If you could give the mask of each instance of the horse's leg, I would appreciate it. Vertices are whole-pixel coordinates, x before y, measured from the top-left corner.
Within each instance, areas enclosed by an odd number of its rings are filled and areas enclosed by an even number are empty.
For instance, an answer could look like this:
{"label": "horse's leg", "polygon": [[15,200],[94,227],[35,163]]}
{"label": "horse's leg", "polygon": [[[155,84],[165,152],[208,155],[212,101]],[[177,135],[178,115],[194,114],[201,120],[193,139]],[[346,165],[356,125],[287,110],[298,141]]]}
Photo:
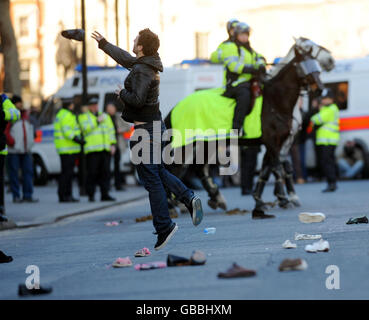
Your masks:
{"label": "horse's leg", "polygon": [[274,194],[278,199],[278,205],[282,208],[288,208],[290,207],[290,203],[286,195],[284,190],[283,179],[284,175],[282,166],[278,158],[274,163],[272,167],[273,167],[273,173],[275,177],[275,183]]}
{"label": "horse's leg", "polygon": [[287,192],[289,197],[289,201],[293,204],[298,207],[301,206],[300,200],[295,191],[293,179],[293,169],[292,165],[289,160],[286,160],[282,162],[283,170],[284,168],[285,181]]}
{"label": "horse's leg", "polygon": [[253,195],[253,197],[255,201],[255,209],[253,210],[258,210],[263,212],[267,210],[268,209],[266,204],[262,201],[262,194],[266,183],[269,179],[272,169],[270,164],[269,155],[266,153],[264,156],[261,170],[255,188]]}
{"label": "horse's leg", "polygon": [[226,201],[225,200],[219,189],[218,185],[214,183],[213,178],[210,176],[209,171],[209,165],[207,164],[198,164],[196,165],[195,166],[195,170],[196,174],[199,178],[203,186],[207,192],[209,197],[208,204],[214,210],[218,208],[225,210],[227,209]]}

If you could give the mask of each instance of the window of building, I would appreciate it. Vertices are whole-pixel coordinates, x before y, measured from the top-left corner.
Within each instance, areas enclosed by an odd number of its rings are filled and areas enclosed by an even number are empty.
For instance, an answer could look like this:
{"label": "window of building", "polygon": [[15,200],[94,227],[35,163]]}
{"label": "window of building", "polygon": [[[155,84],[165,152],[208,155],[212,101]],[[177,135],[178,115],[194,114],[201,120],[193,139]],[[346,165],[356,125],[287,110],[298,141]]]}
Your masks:
{"label": "window of building", "polygon": [[196,53],[196,58],[203,59],[207,59],[209,58],[208,47],[208,33],[195,32],[195,39],[196,43],[195,47]]}
{"label": "window of building", "polygon": [[28,24],[28,18],[27,16],[23,16],[19,18],[19,33],[20,37],[27,37],[29,35]]}

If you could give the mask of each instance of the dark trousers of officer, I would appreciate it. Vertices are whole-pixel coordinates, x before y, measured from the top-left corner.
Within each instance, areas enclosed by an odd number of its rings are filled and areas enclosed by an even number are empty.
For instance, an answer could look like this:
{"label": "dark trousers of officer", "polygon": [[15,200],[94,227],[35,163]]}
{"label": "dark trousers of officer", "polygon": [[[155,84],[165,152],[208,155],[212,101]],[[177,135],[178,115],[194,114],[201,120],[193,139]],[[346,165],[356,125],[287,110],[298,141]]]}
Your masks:
{"label": "dark trousers of officer", "polygon": [[110,152],[104,151],[98,152],[92,152],[87,154],[86,159],[87,176],[86,183],[86,189],[87,195],[91,198],[93,198],[96,190],[96,185],[99,185],[101,193],[101,199],[108,196],[110,181]]}
{"label": "dark trousers of officer", "polygon": [[317,146],[317,150],[318,162],[320,167],[323,174],[327,179],[328,184],[336,184],[337,179],[336,175],[336,171],[335,152],[336,146],[334,145],[319,145]]}
{"label": "dark trousers of officer", "polygon": [[255,174],[257,163],[257,156],[260,150],[260,146],[252,146],[248,147],[242,147],[241,152],[241,185],[242,191],[244,191],[250,193],[253,191],[254,176]]}
{"label": "dark trousers of officer", "polygon": [[119,149],[118,147],[114,155],[114,184],[116,189],[120,189],[122,186],[122,175],[120,171],[120,165],[121,153]]}
{"label": "dark trousers of officer", "polygon": [[251,96],[250,85],[247,81],[247,83],[242,83],[236,87],[228,86],[224,95],[224,96],[236,99],[236,106],[234,112],[233,123],[232,128],[240,130],[243,126],[244,119],[251,111]]}
{"label": "dark trousers of officer", "polygon": [[0,155],[0,215],[1,215],[5,214],[4,199],[4,171],[5,159],[5,155]]}
{"label": "dark trousers of officer", "polygon": [[74,170],[75,162],[77,155],[75,154],[62,154],[60,155],[61,165],[61,173],[59,178],[58,191],[59,201],[61,200],[65,200],[72,197],[72,186]]}

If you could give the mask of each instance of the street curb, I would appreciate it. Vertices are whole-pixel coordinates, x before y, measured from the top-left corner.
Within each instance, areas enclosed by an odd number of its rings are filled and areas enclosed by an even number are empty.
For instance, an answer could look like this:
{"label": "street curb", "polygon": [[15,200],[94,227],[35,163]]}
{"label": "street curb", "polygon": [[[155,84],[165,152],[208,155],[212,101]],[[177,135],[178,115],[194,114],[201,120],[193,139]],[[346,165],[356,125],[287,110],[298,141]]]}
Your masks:
{"label": "street curb", "polygon": [[131,202],[137,201],[143,198],[142,194],[141,196],[121,201],[116,201],[110,204],[109,204],[95,208],[87,209],[72,213],[67,214],[57,217],[54,221],[41,223],[23,225],[21,226],[16,225],[16,224],[10,228],[2,228],[0,222],[0,231],[10,230],[25,229],[34,227],[38,227],[46,225],[50,225],[61,221],[68,218],[95,212],[103,210],[109,208],[121,205],[130,203]]}

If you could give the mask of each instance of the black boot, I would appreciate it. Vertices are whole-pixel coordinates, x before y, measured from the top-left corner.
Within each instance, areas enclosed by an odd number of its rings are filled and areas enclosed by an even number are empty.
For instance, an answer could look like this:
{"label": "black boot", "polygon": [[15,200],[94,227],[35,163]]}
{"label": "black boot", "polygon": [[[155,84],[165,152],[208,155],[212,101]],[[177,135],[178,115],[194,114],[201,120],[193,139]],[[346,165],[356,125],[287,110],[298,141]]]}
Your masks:
{"label": "black boot", "polygon": [[336,183],[329,183],[326,189],[325,189],[321,191],[325,193],[328,192],[332,192],[336,191],[337,187]]}

